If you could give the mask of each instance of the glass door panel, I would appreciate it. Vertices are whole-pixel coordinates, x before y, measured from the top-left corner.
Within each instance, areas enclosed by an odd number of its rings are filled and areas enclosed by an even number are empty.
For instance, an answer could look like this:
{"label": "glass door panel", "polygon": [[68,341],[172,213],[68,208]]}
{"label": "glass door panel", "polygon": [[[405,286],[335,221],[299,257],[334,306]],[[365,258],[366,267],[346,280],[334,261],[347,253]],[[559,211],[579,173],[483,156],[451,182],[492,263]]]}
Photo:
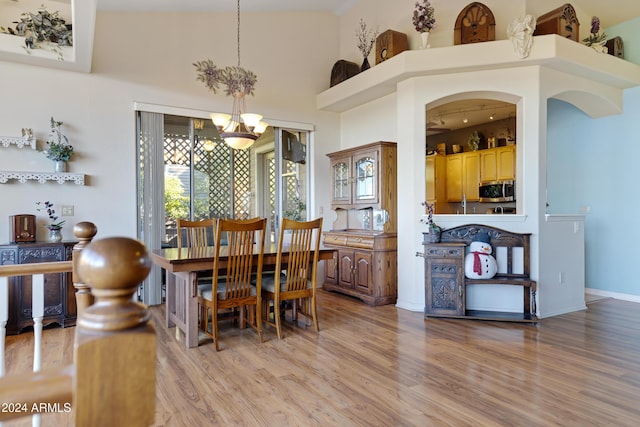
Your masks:
{"label": "glass door panel", "polygon": [[344,162],[339,162],[334,164],[332,168],[333,177],[333,201],[349,201],[350,197],[349,174],[349,167],[348,163]]}
{"label": "glass door panel", "polygon": [[355,197],[355,201],[370,201],[376,199],[376,172],[375,168],[376,160],[371,157],[365,157],[357,160],[355,164],[356,176]]}

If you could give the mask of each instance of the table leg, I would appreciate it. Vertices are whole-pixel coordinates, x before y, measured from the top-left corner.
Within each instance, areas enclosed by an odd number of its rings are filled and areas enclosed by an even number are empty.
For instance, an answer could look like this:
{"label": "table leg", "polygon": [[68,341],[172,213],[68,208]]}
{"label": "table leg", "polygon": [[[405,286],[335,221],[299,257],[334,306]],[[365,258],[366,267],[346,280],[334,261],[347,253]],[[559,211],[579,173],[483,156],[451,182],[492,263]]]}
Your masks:
{"label": "table leg", "polygon": [[198,347],[198,312],[197,291],[198,285],[197,276],[197,272],[189,272],[187,286],[185,286],[185,301],[186,305],[185,320],[185,333],[186,337],[185,339],[187,348]]}
{"label": "table leg", "polygon": [[176,327],[185,334],[185,343],[187,348],[198,347],[198,314],[197,291],[197,272],[183,272],[171,273],[167,272],[166,311],[166,323],[168,328]]}
{"label": "table leg", "polygon": [[171,328],[175,326],[172,314],[175,314],[176,310],[176,282],[174,274],[167,270],[166,273],[166,298],[165,302],[166,314],[166,327]]}

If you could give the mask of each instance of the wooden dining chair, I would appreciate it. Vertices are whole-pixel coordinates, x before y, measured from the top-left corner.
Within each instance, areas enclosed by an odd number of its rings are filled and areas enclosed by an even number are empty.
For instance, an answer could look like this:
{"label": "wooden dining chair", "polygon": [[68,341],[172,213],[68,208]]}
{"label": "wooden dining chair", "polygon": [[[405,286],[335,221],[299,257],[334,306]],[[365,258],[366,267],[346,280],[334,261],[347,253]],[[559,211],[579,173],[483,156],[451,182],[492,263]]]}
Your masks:
{"label": "wooden dining chair", "polygon": [[182,219],[177,219],[177,248],[192,248],[213,246],[215,241],[215,233],[216,219],[206,219],[198,221],[193,221]]}
{"label": "wooden dining chair", "polygon": [[[261,283],[266,225],[266,218],[251,220],[243,220],[219,219],[216,229],[216,242],[211,285],[208,289],[198,288],[198,299],[200,322],[200,328],[213,339],[216,351],[219,349],[218,314],[219,310],[239,308],[240,327],[245,328],[247,321],[257,331],[260,342],[262,342],[261,291]],[[221,244],[222,238],[226,238],[226,245]]]}
{"label": "wooden dining chair", "polygon": [[[322,223],[322,217],[312,221],[300,222],[284,218],[281,225],[277,252],[275,272],[280,272],[280,274],[265,274],[262,283],[263,308],[265,315],[266,323],[276,328],[278,338],[282,339],[281,324],[281,303],[285,301],[292,301],[292,319],[296,320],[299,312],[312,320],[315,330],[319,331],[316,306],[316,282]],[[270,320],[271,302],[273,302],[273,321]],[[287,253],[288,262],[283,261],[283,254]],[[284,243],[286,235],[288,243]]]}
{"label": "wooden dining chair", "polygon": [[[216,218],[211,218],[197,221],[193,221],[184,219],[176,219],[177,239],[177,246],[179,249],[186,248],[192,249],[196,251],[200,248],[205,248],[208,246],[213,246],[215,241],[215,234]],[[212,281],[212,276],[210,271],[199,271],[197,275],[198,286],[204,286]]]}

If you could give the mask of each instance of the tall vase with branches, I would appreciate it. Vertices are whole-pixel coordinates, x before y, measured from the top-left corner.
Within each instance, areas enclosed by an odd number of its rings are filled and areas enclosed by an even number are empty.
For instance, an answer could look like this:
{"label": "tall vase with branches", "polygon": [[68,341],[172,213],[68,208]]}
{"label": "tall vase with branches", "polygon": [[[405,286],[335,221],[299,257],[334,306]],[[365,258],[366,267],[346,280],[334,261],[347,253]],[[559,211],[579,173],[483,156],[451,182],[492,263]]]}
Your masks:
{"label": "tall vase with branches", "polygon": [[361,68],[361,71],[365,71],[367,69],[371,67],[368,61],[368,57],[375,43],[377,37],[379,33],[377,29],[375,30],[368,28],[366,22],[361,18],[358,30],[356,31],[357,41],[357,46],[364,58]]}

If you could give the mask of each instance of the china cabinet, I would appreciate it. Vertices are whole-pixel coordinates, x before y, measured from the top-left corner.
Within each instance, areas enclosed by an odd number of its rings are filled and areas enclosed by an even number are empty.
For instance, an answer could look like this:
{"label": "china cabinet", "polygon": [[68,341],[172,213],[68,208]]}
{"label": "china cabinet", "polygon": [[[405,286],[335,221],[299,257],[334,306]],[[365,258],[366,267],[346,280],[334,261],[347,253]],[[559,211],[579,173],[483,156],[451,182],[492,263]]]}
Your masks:
{"label": "china cabinet", "polygon": [[[57,273],[53,274],[45,274],[44,297],[44,311],[43,326],[56,323],[64,327],[75,325],[76,315],[75,289],[73,285],[71,273]],[[0,265],[22,264],[71,260],[73,247],[77,242],[46,242],[11,244],[0,245]],[[8,334],[18,334],[24,329],[33,325],[31,298],[31,276],[20,276],[9,278],[9,316],[6,327]]]}
{"label": "china cabinet", "polygon": [[329,154],[331,181],[331,203],[337,214],[339,227],[324,233],[324,245],[338,249],[333,260],[325,261],[325,272],[324,289],[343,293],[359,298],[370,305],[378,305],[395,303],[397,296],[397,211],[396,144],[389,142],[378,142]]}
{"label": "china cabinet", "polygon": [[355,148],[329,154],[330,162],[331,184],[332,193],[331,200],[332,208],[341,208],[346,209],[371,207],[383,209],[391,208],[391,203],[395,204],[396,178],[396,144],[389,142],[379,142]]}

